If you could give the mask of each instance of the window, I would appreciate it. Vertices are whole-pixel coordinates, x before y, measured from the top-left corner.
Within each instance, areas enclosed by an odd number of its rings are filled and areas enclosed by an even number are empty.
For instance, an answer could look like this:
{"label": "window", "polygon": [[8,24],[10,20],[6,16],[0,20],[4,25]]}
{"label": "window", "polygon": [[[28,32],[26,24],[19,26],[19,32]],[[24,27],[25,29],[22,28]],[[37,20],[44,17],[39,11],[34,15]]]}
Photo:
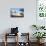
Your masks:
{"label": "window", "polygon": [[37,0],[37,15],[40,17],[46,17],[46,0]]}

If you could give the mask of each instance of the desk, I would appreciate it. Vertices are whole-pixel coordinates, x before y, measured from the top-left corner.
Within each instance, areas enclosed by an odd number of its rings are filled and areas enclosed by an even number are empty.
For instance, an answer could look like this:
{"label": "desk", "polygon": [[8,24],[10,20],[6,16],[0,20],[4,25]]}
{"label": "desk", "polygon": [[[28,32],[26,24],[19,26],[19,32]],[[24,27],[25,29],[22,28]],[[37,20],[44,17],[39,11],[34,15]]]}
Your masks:
{"label": "desk", "polygon": [[16,41],[17,44],[14,46],[18,46],[18,37],[18,33],[14,34],[6,33],[5,36],[5,46],[7,46],[7,39],[8,37],[6,36],[17,36],[17,43]]}

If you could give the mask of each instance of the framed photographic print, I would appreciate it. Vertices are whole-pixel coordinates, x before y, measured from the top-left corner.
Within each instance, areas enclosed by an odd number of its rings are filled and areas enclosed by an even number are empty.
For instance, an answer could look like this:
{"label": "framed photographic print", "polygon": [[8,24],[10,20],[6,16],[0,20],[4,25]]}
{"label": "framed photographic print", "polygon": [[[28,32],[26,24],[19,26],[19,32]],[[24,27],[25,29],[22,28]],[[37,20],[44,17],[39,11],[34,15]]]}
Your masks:
{"label": "framed photographic print", "polygon": [[24,8],[12,8],[11,7],[10,12],[11,17],[24,17]]}

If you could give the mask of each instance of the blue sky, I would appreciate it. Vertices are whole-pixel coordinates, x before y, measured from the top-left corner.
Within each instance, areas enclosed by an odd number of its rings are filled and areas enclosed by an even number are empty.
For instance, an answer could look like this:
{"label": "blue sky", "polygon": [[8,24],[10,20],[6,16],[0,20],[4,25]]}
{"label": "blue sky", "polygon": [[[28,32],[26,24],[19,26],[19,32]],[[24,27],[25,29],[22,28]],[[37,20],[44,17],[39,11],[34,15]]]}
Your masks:
{"label": "blue sky", "polygon": [[17,13],[20,13],[24,11],[19,11],[24,8],[12,8],[10,9]]}
{"label": "blue sky", "polygon": [[20,12],[18,13],[23,12],[19,10],[23,8],[17,8],[15,9],[17,13]]}

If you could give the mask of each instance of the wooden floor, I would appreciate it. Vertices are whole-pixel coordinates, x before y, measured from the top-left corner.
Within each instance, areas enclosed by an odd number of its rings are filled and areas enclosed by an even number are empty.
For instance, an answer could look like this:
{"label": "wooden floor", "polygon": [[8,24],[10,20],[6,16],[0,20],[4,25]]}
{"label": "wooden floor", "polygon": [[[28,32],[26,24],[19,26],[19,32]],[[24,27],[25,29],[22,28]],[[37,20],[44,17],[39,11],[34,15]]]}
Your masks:
{"label": "wooden floor", "polygon": [[[37,46],[37,43],[32,43],[34,42],[30,43],[30,46]],[[9,45],[6,46],[15,46],[15,43],[11,43],[13,42],[7,44]],[[0,41],[0,46],[5,46],[3,42],[1,43]],[[45,44],[40,46],[46,46],[46,43],[43,43]]]}

